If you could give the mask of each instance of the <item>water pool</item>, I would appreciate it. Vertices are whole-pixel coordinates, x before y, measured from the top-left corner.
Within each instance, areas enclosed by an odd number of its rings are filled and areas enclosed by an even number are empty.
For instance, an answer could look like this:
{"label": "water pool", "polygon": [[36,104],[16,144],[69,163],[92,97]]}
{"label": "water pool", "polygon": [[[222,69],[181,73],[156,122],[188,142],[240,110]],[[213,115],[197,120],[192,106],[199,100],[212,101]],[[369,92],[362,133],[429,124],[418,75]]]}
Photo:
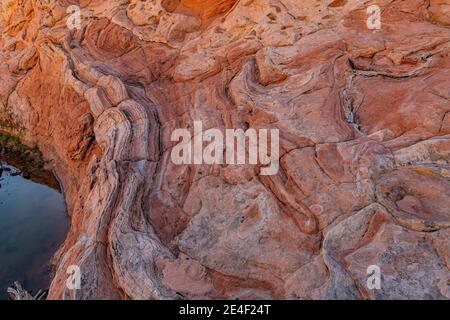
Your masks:
{"label": "water pool", "polygon": [[8,299],[6,289],[15,281],[19,281],[26,290],[36,293],[40,289],[48,289],[51,277],[50,263],[53,256],[66,237],[69,224],[62,193],[58,189],[58,185],[52,174],[39,168],[25,171],[16,163],[3,159],[0,155],[0,299]]}

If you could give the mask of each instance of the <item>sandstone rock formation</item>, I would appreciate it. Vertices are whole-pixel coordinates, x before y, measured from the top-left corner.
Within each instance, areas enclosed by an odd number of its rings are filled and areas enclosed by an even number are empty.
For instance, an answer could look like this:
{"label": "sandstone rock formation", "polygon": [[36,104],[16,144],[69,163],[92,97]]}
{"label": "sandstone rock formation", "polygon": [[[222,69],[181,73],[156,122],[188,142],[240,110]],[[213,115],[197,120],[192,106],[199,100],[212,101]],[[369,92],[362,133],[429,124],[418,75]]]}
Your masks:
{"label": "sandstone rock formation", "polygon": [[[191,299],[195,298],[354,299],[450,299],[450,2],[446,0],[205,0],[59,0],[2,0],[0,18],[0,129],[19,136],[25,143],[38,146],[60,179],[71,218],[70,234],[55,257],[56,273],[49,292],[49,299]],[[194,120],[202,121],[206,128],[254,128],[279,129],[281,139],[280,172],[274,176],[260,176],[260,166],[206,165],[174,165],[170,159],[172,130],[191,127]],[[69,265],[78,265],[82,272],[82,289],[71,293],[65,285]],[[366,270],[369,265],[378,265],[383,273],[381,290],[368,290]],[[382,9],[381,30],[367,28],[367,7],[374,3]],[[69,5],[79,5],[82,14],[81,29],[68,30]]]}

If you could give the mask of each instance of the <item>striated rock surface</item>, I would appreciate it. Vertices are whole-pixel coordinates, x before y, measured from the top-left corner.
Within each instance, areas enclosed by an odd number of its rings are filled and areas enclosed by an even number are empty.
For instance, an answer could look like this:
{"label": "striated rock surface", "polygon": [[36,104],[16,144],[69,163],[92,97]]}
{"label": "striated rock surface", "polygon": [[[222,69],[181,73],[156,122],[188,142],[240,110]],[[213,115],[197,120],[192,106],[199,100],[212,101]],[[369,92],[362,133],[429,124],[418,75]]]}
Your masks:
{"label": "striated rock surface", "polygon": [[[192,299],[197,298],[354,299],[450,299],[450,2],[446,0],[373,1],[357,0],[110,0],[2,0],[0,15],[0,130],[19,136],[26,143],[39,147],[60,179],[71,218],[70,234],[54,259],[56,271],[49,293],[49,299]],[[171,160],[171,133],[178,128],[192,128],[194,121],[202,121],[205,128],[280,129],[280,171],[274,176],[260,175],[260,166],[204,165],[175,165]],[[66,288],[67,267],[77,264],[82,272],[82,289],[72,292]],[[379,265],[383,281],[380,290],[370,290],[366,285],[368,266]],[[367,8],[374,3],[381,8],[381,29],[367,29]],[[81,7],[81,29],[68,29],[69,5]]]}

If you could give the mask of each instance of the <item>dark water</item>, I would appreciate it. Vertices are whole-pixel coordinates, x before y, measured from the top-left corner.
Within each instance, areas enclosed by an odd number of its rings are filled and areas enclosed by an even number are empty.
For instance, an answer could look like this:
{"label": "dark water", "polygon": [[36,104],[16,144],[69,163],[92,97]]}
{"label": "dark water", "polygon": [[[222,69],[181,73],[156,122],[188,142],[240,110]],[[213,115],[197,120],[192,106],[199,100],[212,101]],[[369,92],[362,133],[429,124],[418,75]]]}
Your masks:
{"label": "dark water", "polygon": [[57,184],[50,173],[39,170],[21,175],[16,167],[6,163],[0,158],[0,288],[0,299],[7,299],[6,288],[15,281],[19,281],[26,290],[36,293],[40,289],[48,289],[50,282],[50,262],[52,257],[64,240],[68,229],[68,218],[66,214],[63,196],[59,190]]}

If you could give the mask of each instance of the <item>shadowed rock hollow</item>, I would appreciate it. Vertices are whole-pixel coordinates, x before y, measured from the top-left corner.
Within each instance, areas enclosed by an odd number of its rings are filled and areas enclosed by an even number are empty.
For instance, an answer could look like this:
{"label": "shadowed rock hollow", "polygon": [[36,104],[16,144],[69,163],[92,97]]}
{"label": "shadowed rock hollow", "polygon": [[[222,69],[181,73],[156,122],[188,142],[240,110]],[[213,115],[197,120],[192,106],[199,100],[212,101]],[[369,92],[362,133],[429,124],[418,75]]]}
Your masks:
{"label": "shadowed rock hollow", "polygon": [[[448,299],[450,271],[450,3],[446,0],[373,1],[353,0],[207,0],[99,1],[3,0],[0,6],[0,128],[40,148],[60,179],[71,218],[71,230],[55,258],[56,272],[48,298],[61,299],[71,296],[65,285],[69,265],[78,265],[82,272],[82,289],[76,291],[76,299],[276,298],[325,299]],[[280,172],[273,176],[260,176],[260,166],[180,165],[172,164],[170,135],[176,128],[192,128],[193,121],[202,121],[205,128],[280,129]],[[367,6],[377,3],[383,12],[381,30],[367,29]],[[383,273],[381,290],[368,290],[366,272],[369,265],[378,265]],[[68,5],[80,5],[83,18],[81,31],[67,29]]]}

